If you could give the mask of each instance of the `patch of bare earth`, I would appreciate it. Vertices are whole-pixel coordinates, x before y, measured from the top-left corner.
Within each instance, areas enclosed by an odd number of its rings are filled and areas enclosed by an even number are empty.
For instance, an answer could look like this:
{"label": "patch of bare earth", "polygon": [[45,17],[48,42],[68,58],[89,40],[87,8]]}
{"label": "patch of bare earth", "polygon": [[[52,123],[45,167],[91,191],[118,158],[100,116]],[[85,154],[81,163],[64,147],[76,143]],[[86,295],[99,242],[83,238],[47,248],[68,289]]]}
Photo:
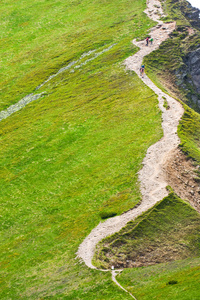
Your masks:
{"label": "patch of bare earth", "polygon": [[144,249],[141,249],[134,254],[129,254],[124,260],[124,256],[115,258],[112,262],[112,258],[110,261],[110,266],[114,265],[116,269],[121,268],[131,268],[154,265],[165,262],[175,261],[176,260],[180,260],[188,257],[189,255],[189,249],[187,253],[187,248],[184,244],[182,245],[178,244],[176,246],[172,240],[170,244],[169,240],[167,244],[159,244],[158,248],[158,244],[152,245],[149,246]]}
{"label": "patch of bare earth", "polygon": [[193,160],[187,158],[181,150],[177,148],[177,149],[172,151],[169,155],[163,167],[165,172],[166,180],[180,198],[187,200],[199,213],[200,211],[200,178],[198,178],[196,171],[200,171],[200,165],[195,166]]}

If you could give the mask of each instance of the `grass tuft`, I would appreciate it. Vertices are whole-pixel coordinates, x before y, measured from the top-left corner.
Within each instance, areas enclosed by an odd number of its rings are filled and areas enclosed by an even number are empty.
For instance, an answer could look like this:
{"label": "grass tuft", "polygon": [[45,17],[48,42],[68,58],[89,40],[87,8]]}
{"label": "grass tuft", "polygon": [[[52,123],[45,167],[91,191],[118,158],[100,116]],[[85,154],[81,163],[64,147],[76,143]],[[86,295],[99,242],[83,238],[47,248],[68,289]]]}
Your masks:
{"label": "grass tuft", "polygon": [[178,283],[178,281],[176,280],[171,280],[166,284],[171,285],[173,285]]}
{"label": "grass tuft", "polygon": [[109,212],[103,211],[105,212],[101,212],[100,215],[101,219],[105,219],[113,217],[117,215],[117,213],[115,212]]}

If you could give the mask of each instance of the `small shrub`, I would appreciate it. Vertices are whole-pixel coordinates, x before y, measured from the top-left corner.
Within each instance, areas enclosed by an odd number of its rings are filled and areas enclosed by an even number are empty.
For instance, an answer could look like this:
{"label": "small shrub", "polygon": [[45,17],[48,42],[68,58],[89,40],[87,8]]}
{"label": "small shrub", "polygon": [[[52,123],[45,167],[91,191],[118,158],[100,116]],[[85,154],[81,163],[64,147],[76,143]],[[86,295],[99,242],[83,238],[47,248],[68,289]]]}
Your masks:
{"label": "small shrub", "polygon": [[178,281],[174,280],[170,280],[167,284],[169,285],[173,285],[178,283]]}
{"label": "small shrub", "polygon": [[164,103],[163,106],[166,110],[170,109],[170,107],[168,103],[166,98],[163,96],[162,98],[164,99]]}
{"label": "small shrub", "polygon": [[101,219],[105,219],[116,216],[118,214],[114,212],[108,212],[104,211],[106,212],[101,212],[100,215]]}

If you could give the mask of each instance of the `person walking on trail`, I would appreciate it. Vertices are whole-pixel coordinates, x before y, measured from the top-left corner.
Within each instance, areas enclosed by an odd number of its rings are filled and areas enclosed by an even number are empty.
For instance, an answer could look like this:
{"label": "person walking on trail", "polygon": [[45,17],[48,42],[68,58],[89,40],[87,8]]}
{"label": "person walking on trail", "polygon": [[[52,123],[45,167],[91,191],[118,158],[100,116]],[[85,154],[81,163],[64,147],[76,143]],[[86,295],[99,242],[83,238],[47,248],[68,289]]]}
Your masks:
{"label": "person walking on trail", "polygon": [[151,36],[150,40],[151,46],[153,43],[153,38]]}
{"label": "person walking on trail", "polygon": [[149,42],[149,37],[147,37],[146,40],[146,46],[148,46]]}
{"label": "person walking on trail", "polygon": [[140,74],[143,78],[144,74],[145,66],[143,64],[140,68]]}

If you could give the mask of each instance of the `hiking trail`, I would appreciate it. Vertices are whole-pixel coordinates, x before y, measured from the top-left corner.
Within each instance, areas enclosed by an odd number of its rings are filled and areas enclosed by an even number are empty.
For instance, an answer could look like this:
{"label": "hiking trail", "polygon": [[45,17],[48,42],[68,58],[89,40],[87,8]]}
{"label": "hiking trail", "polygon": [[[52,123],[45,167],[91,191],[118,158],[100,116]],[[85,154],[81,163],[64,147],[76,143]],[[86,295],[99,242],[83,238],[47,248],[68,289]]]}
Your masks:
{"label": "hiking trail", "polygon": [[[96,269],[96,267],[92,265],[92,260],[96,246],[102,239],[117,232],[122,228],[130,221],[134,219],[155,205],[159,201],[169,194],[166,189],[167,184],[162,166],[163,166],[171,152],[176,149],[180,142],[177,133],[177,127],[184,111],[182,105],[177,101],[163,92],[144,74],[142,81],[158,95],[158,102],[159,107],[162,112],[162,119],[163,137],[156,143],[148,148],[146,156],[143,161],[143,167],[138,174],[139,178],[142,197],[142,201],[139,206],[119,216],[113,217],[105,221],[98,224],[84,240],[80,245],[77,252],[77,257],[81,259],[89,268]],[[159,48],[159,45],[168,38],[170,33],[175,29],[175,23],[164,23],[160,20],[160,16],[164,16],[160,2],[157,0],[147,0],[147,8],[145,12],[151,19],[158,22],[156,26],[152,28],[149,35],[153,38],[153,44],[146,47],[146,42],[133,40],[133,44],[139,47],[140,49],[136,54],[126,59],[125,62],[126,69],[134,71],[140,76],[140,69],[144,56]],[[121,286],[116,280],[117,272],[112,271],[112,279],[117,285],[128,293],[129,293],[132,298],[137,299]],[[164,101],[163,96],[170,107],[168,110],[164,108]]]}

